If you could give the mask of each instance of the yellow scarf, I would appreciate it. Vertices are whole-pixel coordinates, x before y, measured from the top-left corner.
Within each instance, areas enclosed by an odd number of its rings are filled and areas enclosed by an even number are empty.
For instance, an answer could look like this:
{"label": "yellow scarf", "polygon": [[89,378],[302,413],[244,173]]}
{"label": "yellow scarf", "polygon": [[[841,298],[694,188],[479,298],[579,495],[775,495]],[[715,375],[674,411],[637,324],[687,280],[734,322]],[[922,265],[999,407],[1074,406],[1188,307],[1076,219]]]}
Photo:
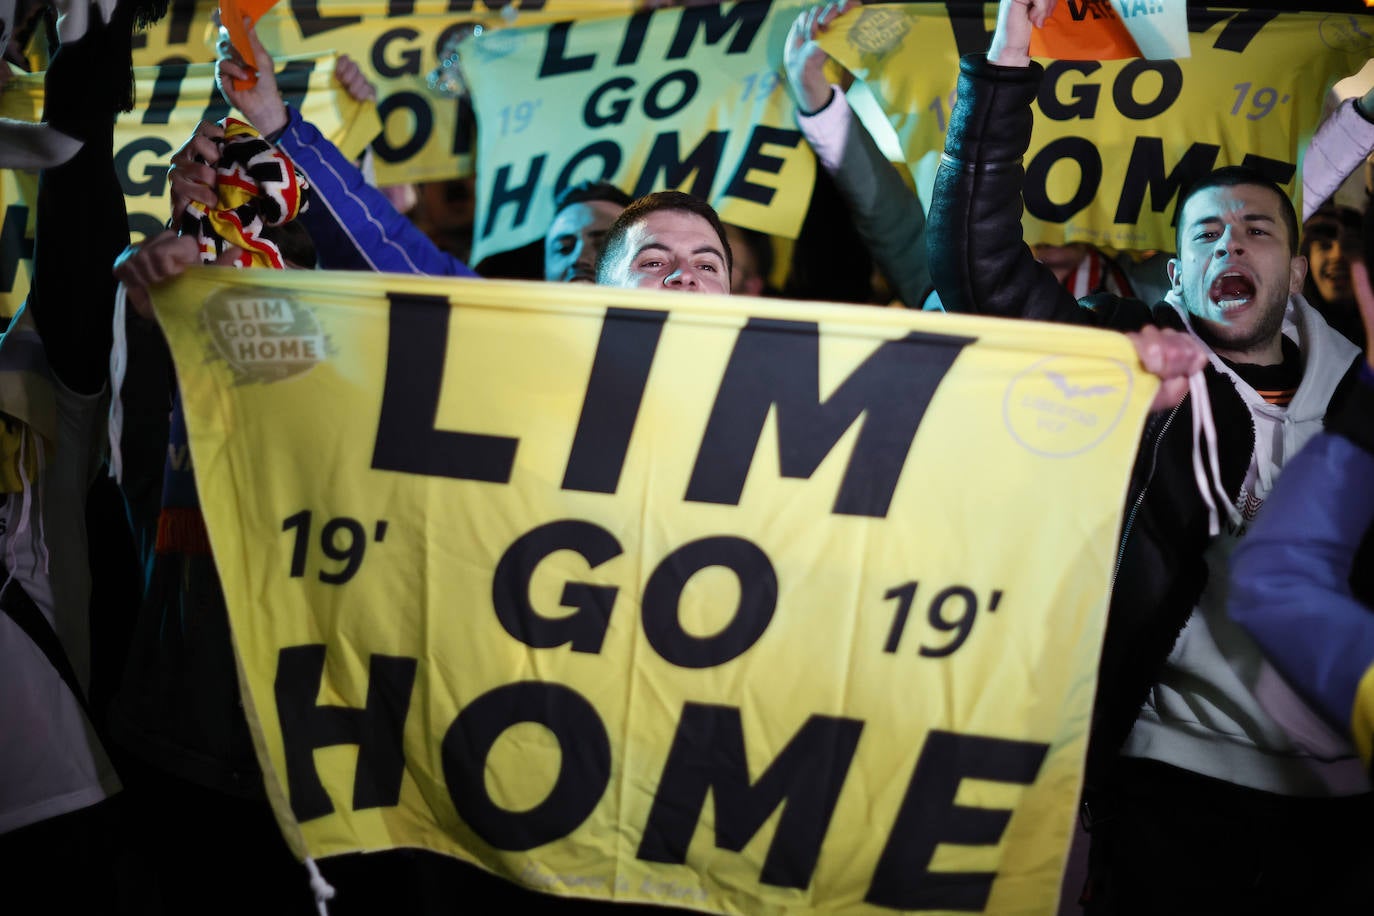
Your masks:
{"label": "yellow scarf", "polygon": [[214,264],[230,243],[243,252],[234,260],[234,266],[284,268],[283,258],[276,244],[261,236],[264,228],[283,224],[293,219],[306,207],[309,187],[287,155],[265,140],[250,125],[232,118],[225,118],[222,123],[225,129],[220,161],[216,164],[218,204],[213,210],[197,202],[190,203],[183,219],[182,232],[198,236],[202,261]]}

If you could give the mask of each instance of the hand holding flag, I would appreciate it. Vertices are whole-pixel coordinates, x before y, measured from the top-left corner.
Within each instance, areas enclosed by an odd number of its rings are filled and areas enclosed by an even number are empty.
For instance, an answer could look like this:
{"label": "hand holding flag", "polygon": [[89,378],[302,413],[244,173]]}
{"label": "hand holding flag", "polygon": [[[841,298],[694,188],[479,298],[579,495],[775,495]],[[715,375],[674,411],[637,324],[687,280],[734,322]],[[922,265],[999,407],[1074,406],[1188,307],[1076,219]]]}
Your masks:
{"label": "hand holding flag", "polygon": [[[251,67],[254,56],[247,30],[259,20],[263,14],[275,4],[278,0],[220,0],[220,20],[222,27],[227,33],[234,49],[243,61],[248,62]],[[250,72],[247,77],[235,80],[234,89],[249,89],[255,85],[257,78],[256,74]],[[244,25],[246,18],[248,25]]]}

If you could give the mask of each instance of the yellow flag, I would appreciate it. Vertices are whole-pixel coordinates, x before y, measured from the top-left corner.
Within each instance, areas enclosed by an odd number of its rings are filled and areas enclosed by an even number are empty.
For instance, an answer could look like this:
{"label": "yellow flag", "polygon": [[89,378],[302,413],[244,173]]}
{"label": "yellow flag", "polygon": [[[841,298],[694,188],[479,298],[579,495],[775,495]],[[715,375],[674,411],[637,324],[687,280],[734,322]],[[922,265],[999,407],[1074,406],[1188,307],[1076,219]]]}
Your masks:
{"label": "yellow flag", "polygon": [[[1042,61],[1047,71],[1038,96],[1032,140],[1025,158],[1025,230],[1028,243],[1084,242],[1112,250],[1175,250],[1174,213],[1180,191],[1215,167],[1247,164],[1288,189],[1302,213],[1298,176],[1307,144],[1321,119],[1326,91],[1335,81],[1359,69],[1374,50],[1369,18],[1340,14],[1192,9],[1189,20],[1191,56],[1181,60]],[[821,39],[821,46],[868,85],[895,129],[922,197],[928,202],[954,103],[960,54],[986,51],[996,16],[996,4],[985,4],[983,12],[951,16],[942,3],[912,3],[862,7],[839,19]]]}
{"label": "yellow flag", "polygon": [[872,308],[510,282],[417,280],[395,276],[196,268],[155,297],[176,360],[201,499],[229,608],[245,701],[270,793],[288,840],[301,857],[414,845],[455,856],[537,890],[565,896],[673,904],[712,913],[1053,912],[1071,834],[1126,482],[1154,385],[1122,335],[1085,329]]}
{"label": "yellow flag", "polygon": [[463,72],[471,88],[479,127],[473,261],[541,239],[554,214],[554,199],[565,188],[580,181],[608,181],[635,197],[664,188],[683,190],[712,203],[724,221],[785,238],[797,237],[810,199],[816,160],[795,124],[795,111],[780,74],[783,39],[804,2],[780,0],[771,4],[702,5],[586,22],[569,22],[475,34],[460,45]]}
{"label": "yellow flag", "polygon": [[456,39],[468,34],[625,15],[634,12],[638,0],[414,0],[402,4],[380,0],[316,0],[310,3],[278,4],[265,12],[256,29],[265,47],[275,56],[307,52],[348,54],[375,85],[384,131],[374,147],[377,154],[377,180],[382,184],[435,181],[472,175],[474,124],[471,99],[456,84],[446,87],[430,75],[452,73],[458,60],[451,54]]}

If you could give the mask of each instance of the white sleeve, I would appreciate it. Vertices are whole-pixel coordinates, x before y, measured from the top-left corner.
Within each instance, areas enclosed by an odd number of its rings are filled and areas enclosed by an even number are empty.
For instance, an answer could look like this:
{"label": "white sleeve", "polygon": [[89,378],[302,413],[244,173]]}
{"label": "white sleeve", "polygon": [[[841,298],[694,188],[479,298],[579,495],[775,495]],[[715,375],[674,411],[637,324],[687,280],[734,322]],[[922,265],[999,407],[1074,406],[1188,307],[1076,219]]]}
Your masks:
{"label": "white sleeve", "polygon": [[1323,203],[1332,196],[1345,180],[1374,149],[1374,124],[1367,120],[1355,109],[1355,99],[1348,99],[1340,104],[1318,128],[1307,149],[1302,168],[1303,194],[1303,222]]}
{"label": "white sleeve", "polygon": [[798,110],[797,115],[798,124],[805,138],[828,173],[834,174],[839,168],[849,128],[853,115],[843,91],[837,86],[832,84],[832,97],[825,107],[813,114],[807,115]]}

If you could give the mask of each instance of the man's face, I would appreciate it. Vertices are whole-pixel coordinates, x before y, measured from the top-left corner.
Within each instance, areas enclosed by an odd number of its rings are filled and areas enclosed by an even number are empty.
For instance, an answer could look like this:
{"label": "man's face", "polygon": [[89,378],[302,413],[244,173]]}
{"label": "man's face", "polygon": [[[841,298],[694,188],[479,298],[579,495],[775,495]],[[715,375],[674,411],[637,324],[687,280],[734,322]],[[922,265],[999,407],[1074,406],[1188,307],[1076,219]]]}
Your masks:
{"label": "man's face", "polygon": [[1314,227],[1309,222],[1309,232],[1313,235],[1308,251],[1309,270],[1318,293],[1328,304],[1351,304],[1355,302],[1349,263],[1346,257],[1346,251],[1354,250],[1352,235],[1344,232],[1339,224],[1334,222]]}
{"label": "man's face", "polygon": [[685,292],[729,294],[730,282],[723,246],[711,224],[702,216],[686,210],[659,210],[650,213],[627,230],[620,258],[609,273],[609,285],[630,288],[664,289]]}
{"label": "man's face", "polygon": [[595,282],[595,266],[607,231],[624,208],[610,201],[591,201],[567,205],[555,215],[545,236],[545,280],[556,282]]}
{"label": "man's face", "polygon": [[1301,289],[1306,270],[1306,259],[1292,256],[1281,203],[1271,189],[1253,185],[1206,188],[1189,198],[1180,216],[1180,251],[1168,268],[1173,291],[1181,296],[1187,311],[1199,319],[1193,323],[1198,335],[1220,355],[1236,361],[1269,364],[1281,361],[1280,332],[1288,297]]}

